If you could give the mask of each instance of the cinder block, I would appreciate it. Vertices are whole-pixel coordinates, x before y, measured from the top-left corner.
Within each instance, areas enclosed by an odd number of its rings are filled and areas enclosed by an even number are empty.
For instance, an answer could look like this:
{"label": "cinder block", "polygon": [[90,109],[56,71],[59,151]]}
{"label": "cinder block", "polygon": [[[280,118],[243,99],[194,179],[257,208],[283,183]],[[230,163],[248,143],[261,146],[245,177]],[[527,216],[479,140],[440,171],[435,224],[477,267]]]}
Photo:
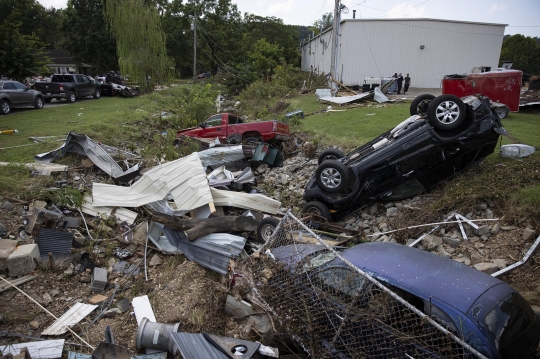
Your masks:
{"label": "cinder block", "polygon": [[0,270],[3,270],[2,271],[7,269],[7,262],[8,258],[16,248],[18,241],[16,240],[5,239],[1,239],[0,242]]}
{"label": "cinder block", "polygon": [[94,270],[91,283],[91,289],[95,291],[102,291],[105,289],[107,282],[107,273],[106,269],[95,267]]}
{"label": "cinder block", "polygon": [[73,228],[69,228],[68,231],[74,235],[74,239],[80,246],[84,246],[86,238],[85,240],[85,238],[78,230]]}
{"label": "cinder block", "polygon": [[11,276],[23,276],[33,271],[37,267],[34,261],[34,257],[38,261],[40,261],[39,249],[37,244],[29,244],[25,245],[22,245],[16,248],[8,258],[7,262],[9,274]]}

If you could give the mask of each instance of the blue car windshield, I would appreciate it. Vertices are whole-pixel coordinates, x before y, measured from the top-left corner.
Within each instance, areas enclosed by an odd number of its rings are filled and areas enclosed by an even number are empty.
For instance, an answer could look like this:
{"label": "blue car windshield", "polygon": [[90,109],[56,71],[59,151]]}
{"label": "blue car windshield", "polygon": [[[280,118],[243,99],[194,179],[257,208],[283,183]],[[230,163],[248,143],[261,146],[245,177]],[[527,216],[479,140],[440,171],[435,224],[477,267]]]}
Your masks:
{"label": "blue car windshield", "polygon": [[537,335],[539,324],[535,314],[523,297],[516,293],[512,293],[504,300],[500,302],[492,309],[487,314],[485,318],[486,326],[496,339],[498,350],[502,359],[510,358],[514,358],[516,353],[534,353],[538,344]]}

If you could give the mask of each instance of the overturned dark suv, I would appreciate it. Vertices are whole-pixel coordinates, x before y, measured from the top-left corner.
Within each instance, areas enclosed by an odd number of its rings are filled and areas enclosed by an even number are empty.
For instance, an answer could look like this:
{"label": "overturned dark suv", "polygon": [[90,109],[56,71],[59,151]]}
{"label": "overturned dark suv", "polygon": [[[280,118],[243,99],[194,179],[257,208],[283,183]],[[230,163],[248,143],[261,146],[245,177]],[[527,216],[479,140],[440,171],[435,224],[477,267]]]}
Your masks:
{"label": "overturned dark suv", "polygon": [[[469,96],[461,98],[451,95],[443,95],[430,100],[426,105],[427,110],[404,121],[393,129],[381,135],[370,142],[345,155],[339,150],[331,148],[323,152],[319,157],[319,166],[308,182],[304,195],[307,204],[303,208],[303,213],[314,213],[325,217],[330,220],[341,218],[374,201],[383,200],[393,201],[412,197],[433,187],[493,153],[500,135],[505,133],[498,116],[491,106],[489,98],[481,95]],[[415,109],[411,108],[411,113],[417,113]]]}

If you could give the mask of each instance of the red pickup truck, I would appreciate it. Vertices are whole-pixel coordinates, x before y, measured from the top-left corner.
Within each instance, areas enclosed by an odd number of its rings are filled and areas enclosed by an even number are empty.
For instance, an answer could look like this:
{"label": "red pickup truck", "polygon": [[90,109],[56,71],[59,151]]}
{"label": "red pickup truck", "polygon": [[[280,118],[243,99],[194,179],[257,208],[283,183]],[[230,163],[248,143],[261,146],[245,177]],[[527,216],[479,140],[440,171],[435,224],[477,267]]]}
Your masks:
{"label": "red pickup truck", "polygon": [[244,122],[240,117],[227,113],[223,113],[210,116],[207,120],[201,123],[199,127],[184,129],[177,132],[177,137],[185,136],[203,138],[214,138],[218,137],[221,142],[252,144],[260,142],[280,142],[288,139],[289,135],[289,127],[287,124],[277,121]]}

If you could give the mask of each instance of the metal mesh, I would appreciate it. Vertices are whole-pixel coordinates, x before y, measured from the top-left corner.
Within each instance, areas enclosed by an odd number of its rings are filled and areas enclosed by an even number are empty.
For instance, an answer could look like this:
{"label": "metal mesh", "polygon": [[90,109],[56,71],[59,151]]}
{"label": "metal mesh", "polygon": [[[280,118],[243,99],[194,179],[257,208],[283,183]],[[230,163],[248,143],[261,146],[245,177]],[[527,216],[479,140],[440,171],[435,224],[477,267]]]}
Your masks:
{"label": "metal mesh", "polygon": [[[422,301],[415,302],[397,287],[391,290],[341,257],[332,247],[332,242],[321,238],[289,212],[279,224],[271,239],[265,246],[260,256],[250,261],[252,282],[255,287],[254,292],[265,305],[276,321],[315,358],[486,358],[422,312],[424,310]],[[341,266],[329,268],[321,266],[336,257],[342,260]],[[313,243],[319,246],[300,246],[306,243]],[[303,258],[309,255],[299,263],[296,258]],[[279,261],[275,260],[275,256],[281,257]]]}

